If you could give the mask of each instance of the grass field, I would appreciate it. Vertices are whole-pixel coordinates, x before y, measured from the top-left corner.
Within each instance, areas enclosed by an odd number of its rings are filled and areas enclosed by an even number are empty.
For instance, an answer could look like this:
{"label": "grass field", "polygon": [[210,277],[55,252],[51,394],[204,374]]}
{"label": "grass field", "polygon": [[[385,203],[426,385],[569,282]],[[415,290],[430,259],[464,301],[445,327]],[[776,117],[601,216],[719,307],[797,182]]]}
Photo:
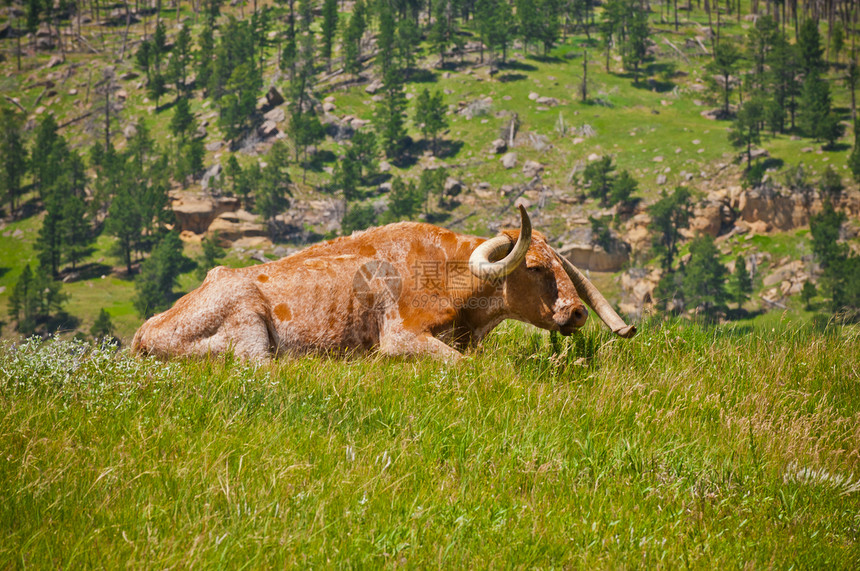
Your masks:
{"label": "grass field", "polygon": [[424,360],[301,358],[258,367],[228,360],[163,363],[67,342],[4,344],[0,352],[0,568],[21,567],[340,567],[807,568],[856,568],[860,559],[860,336],[856,329],[829,327],[823,332],[778,321],[767,327],[703,328],[697,325],[652,322],[632,342],[613,338],[593,324],[583,335],[559,340],[522,325],[505,324],[462,364],[448,366]]}

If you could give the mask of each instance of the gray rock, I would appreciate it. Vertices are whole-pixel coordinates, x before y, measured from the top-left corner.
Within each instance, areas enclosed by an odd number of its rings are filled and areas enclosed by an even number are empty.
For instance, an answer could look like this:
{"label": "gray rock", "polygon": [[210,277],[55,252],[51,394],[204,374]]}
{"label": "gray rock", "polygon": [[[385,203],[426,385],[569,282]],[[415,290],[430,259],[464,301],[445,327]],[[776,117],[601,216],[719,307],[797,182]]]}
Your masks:
{"label": "gray rock", "polygon": [[517,162],[517,154],[513,152],[509,152],[502,156],[501,161],[502,165],[507,169],[511,169],[515,167]]}
{"label": "gray rock", "polygon": [[532,160],[528,160],[524,163],[522,171],[528,178],[533,178],[539,175],[544,169],[544,165]]}
{"label": "gray rock", "polygon": [[208,168],[205,172],[201,180],[201,185],[203,189],[208,189],[211,181],[214,179],[219,180],[222,168],[220,163],[216,163]]}

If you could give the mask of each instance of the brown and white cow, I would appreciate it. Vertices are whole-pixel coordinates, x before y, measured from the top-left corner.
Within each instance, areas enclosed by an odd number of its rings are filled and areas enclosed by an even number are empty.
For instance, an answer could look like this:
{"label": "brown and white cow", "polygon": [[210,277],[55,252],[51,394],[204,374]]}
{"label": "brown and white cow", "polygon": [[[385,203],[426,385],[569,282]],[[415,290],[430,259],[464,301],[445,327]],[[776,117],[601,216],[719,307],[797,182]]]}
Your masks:
{"label": "brown and white cow", "polygon": [[533,232],[526,210],[520,205],[521,230],[506,230],[492,240],[464,235],[428,224],[405,222],[375,228],[307,248],[280,260],[241,269],[213,268],[200,287],[181,298],[172,308],[147,320],[135,335],[132,346],[136,352],[164,357],[212,355],[230,351],[243,359],[264,360],[286,353],[370,351],[375,349],[386,355],[431,355],[449,360],[459,358],[463,349],[475,345],[504,319],[516,319],[567,336],[584,325],[588,313],[581,300],[585,301],[612,330],[624,338],[635,334],[635,327],[626,325],[595,287],[568,261],[554,251],[540,232]]}

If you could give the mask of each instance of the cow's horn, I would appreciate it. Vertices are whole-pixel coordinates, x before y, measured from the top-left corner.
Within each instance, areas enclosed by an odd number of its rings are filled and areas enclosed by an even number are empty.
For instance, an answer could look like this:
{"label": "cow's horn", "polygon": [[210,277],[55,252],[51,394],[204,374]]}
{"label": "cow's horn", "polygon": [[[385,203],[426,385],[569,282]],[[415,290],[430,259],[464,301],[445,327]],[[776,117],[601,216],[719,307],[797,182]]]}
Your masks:
{"label": "cow's horn", "polygon": [[563,256],[556,252],[567,274],[573,283],[579,297],[594,310],[603,322],[615,333],[624,338],[630,338],[635,335],[636,329],[634,325],[627,325],[593,284],[568,260]]}
{"label": "cow's horn", "polygon": [[[491,238],[480,245],[472,252],[469,262],[470,271],[477,277],[484,280],[490,280],[499,279],[508,275],[522,263],[531,243],[532,229],[529,217],[524,207],[520,204],[521,224],[520,234],[515,245],[511,249],[511,239],[504,235]],[[503,257],[497,261],[490,261]]]}

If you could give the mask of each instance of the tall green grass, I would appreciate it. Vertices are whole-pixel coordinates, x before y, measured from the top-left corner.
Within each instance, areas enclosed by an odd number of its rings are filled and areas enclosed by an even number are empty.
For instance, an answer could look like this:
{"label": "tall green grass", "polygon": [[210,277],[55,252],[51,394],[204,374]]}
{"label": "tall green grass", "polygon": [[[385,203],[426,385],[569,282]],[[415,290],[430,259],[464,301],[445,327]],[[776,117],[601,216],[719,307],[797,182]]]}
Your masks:
{"label": "tall green grass", "polygon": [[162,362],[71,342],[7,344],[0,349],[0,567],[334,567],[696,567],[855,568],[860,558],[860,335],[851,328],[702,328],[697,325],[646,323],[633,341],[619,340],[595,328],[565,340],[514,323],[503,326],[462,363],[450,366],[427,360],[305,357],[261,366],[231,360]]}

